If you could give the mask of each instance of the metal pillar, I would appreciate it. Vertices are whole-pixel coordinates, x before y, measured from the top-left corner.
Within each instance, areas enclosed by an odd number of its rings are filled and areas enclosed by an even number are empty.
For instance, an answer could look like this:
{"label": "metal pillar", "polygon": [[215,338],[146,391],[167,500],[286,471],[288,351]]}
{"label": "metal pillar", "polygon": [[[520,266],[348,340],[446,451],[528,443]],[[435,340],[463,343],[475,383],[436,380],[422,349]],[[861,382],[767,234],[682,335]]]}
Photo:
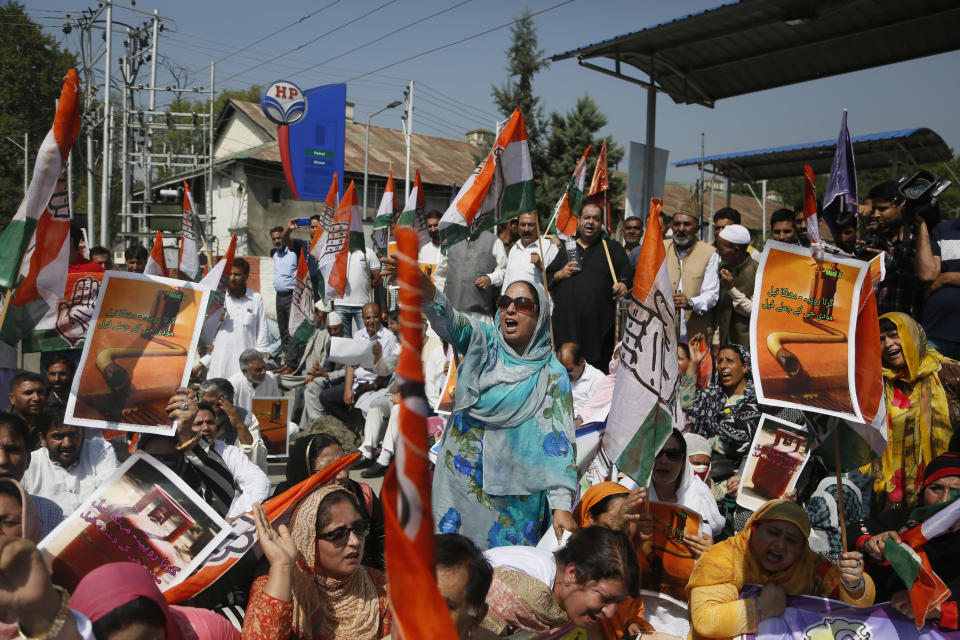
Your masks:
{"label": "metal pillar", "polygon": [[656,100],[655,73],[654,65],[651,63],[650,78],[650,85],[647,89],[646,138],[645,139],[646,149],[645,172],[643,194],[644,199],[641,211],[648,210],[650,199],[654,196],[653,189],[655,162],[655,137],[656,115]]}
{"label": "metal pillar", "polygon": [[108,227],[110,175],[111,136],[110,125],[111,73],[112,11],[112,4],[108,2],[106,6],[106,21],[104,34],[105,40],[104,85],[104,97],[103,152],[100,211],[100,245],[108,247]]}
{"label": "metal pillar", "polygon": [[410,181],[411,145],[411,140],[413,124],[413,105],[414,81],[410,80],[409,84],[407,100],[407,106],[405,122],[406,151],[405,184],[405,203],[409,199],[411,190]]}

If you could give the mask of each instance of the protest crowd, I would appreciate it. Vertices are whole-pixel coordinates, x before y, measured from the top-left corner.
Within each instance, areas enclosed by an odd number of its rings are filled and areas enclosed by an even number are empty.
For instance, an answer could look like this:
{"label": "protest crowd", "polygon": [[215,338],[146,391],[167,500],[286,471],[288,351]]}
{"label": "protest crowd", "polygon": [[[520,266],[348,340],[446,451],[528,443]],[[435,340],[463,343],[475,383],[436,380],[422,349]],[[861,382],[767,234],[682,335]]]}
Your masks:
{"label": "protest crowd", "polygon": [[[708,241],[696,199],[668,211],[654,200],[648,219],[611,220],[605,197],[606,166],[599,165],[591,188],[571,186],[545,226],[529,200],[510,210],[468,209],[459,195],[446,212],[417,209],[409,225],[387,199],[386,242],[353,239],[356,194],[352,184],[324,215],[260,231],[271,240],[279,344],[270,335],[264,298],[248,286],[251,257],[223,255],[205,265],[162,266],[143,245],[129,247],[124,265],[113,265],[105,247],[87,248],[77,225],[70,228],[68,274],[98,274],[102,300],[114,283],[174,283],[185,296],[212,272],[210,311],[195,318],[200,338],[183,351],[187,383],[166,387],[152,421],[123,409],[117,368],[152,358],[90,355],[87,347],[44,351],[42,371],[4,370],[10,405],[0,416],[0,628],[7,638],[139,638],[371,640],[390,637],[416,617],[442,637],[452,628],[458,637],[735,638],[784,615],[789,598],[812,595],[861,609],[886,604],[887,615],[950,632],[960,628],[960,563],[951,548],[960,538],[960,338],[953,323],[960,303],[955,220],[940,221],[935,201],[921,210],[893,181],[877,184],[862,199],[846,184],[833,211],[812,201],[773,213],[765,250],[731,207],[713,214],[714,241]],[[817,377],[829,358],[804,362],[792,316],[819,331],[820,349],[856,347],[857,374],[842,379],[848,403],[818,404]],[[793,255],[820,279],[844,268],[862,284],[854,289],[818,289],[794,311],[786,305],[798,297],[761,279]],[[108,543],[119,547],[132,528],[155,549],[200,558],[174,586],[142,560],[120,562]],[[138,499],[102,520],[104,490],[142,459],[152,471],[127,487]],[[111,384],[106,401],[83,398],[83,376],[92,371]],[[156,478],[167,478],[202,503],[201,516],[167,498],[175,492]],[[793,399],[753,368],[773,365],[798,391]],[[525,144],[518,110],[496,144]],[[286,398],[277,437],[262,406]],[[73,523],[86,527],[58,552],[54,544]],[[107,326],[102,314],[89,323],[88,344]],[[404,558],[400,539],[434,555]],[[172,329],[152,332],[153,344],[173,345]],[[762,337],[756,319],[786,318]],[[103,425],[79,419],[97,402]],[[138,392],[136,374],[127,372],[125,394]],[[828,324],[845,304],[843,332]],[[202,531],[224,522],[218,542]],[[480,171],[460,191],[478,190]],[[864,404],[874,383],[878,408]]]}

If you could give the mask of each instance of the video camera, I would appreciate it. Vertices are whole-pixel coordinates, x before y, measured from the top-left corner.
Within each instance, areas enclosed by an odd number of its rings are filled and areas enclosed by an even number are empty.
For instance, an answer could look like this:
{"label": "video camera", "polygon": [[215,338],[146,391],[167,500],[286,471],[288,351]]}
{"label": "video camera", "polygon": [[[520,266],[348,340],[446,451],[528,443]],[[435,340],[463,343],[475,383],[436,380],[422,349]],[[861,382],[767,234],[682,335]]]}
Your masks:
{"label": "video camera", "polygon": [[902,178],[898,183],[898,189],[904,200],[903,212],[905,217],[913,218],[920,217],[927,223],[928,229],[932,230],[940,221],[940,213],[938,203],[939,196],[951,185],[951,181],[945,178],[936,178],[931,172],[920,170],[908,178]]}

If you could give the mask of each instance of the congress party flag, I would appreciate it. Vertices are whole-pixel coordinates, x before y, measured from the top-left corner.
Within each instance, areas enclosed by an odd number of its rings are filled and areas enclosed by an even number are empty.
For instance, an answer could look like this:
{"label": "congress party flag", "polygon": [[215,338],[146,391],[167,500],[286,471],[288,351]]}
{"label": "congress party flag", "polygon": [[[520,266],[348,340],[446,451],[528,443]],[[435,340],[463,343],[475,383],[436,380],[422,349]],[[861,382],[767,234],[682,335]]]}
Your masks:
{"label": "congress party flag", "polygon": [[289,320],[288,332],[297,342],[303,344],[309,341],[315,330],[313,322],[314,301],[312,281],[304,252],[300,251]]}
{"label": "congress party flag", "polygon": [[237,239],[236,234],[232,234],[226,253],[201,280],[199,284],[212,291],[209,301],[205,320],[201,331],[200,341],[207,345],[212,345],[221,322],[230,275],[232,268],[236,249]]}
{"label": "congress party flag", "polygon": [[602,445],[607,458],[615,461],[619,469],[641,486],[648,486],[655,457],[672,432],[679,380],[676,352],[677,321],[659,219],[663,202],[653,198],[635,275],[624,333],[613,397]]}
{"label": "congress party flag", "polygon": [[562,239],[571,238],[576,235],[579,222],[579,214],[582,204],[585,181],[587,158],[592,147],[588,146],[579,160],[565,191],[557,205],[556,212],[556,232]]}
{"label": "congress party flag", "polygon": [[390,593],[404,594],[402,598],[394,598],[394,603],[402,602],[402,606],[393,606],[394,620],[402,638],[409,640],[424,638],[456,640],[457,633],[435,581],[434,528],[431,505],[432,472],[428,456],[428,439],[426,418],[430,413],[424,390],[424,376],[421,359],[422,329],[420,301],[417,234],[411,228],[397,227],[397,239],[399,247],[398,264],[401,351],[396,370],[401,399],[399,414],[399,435],[395,463],[387,473],[382,492],[386,537],[386,566]]}
{"label": "congress party flag", "polygon": [[37,323],[64,294],[71,246],[70,237],[71,214],[63,168],[80,126],[78,93],[79,85],[77,72],[71,69],[65,77],[52,128],[47,134],[38,150],[32,179],[17,212],[0,237],[0,286],[16,290],[9,303],[2,329],[2,338],[9,344],[14,344],[33,329]]}
{"label": "congress party flag", "polygon": [[199,258],[202,238],[202,228],[196,210],[195,204],[188,184],[185,180],[183,184],[184,190],[182,212],[182,227],[178,267],[184,279],[197,282],[202,275]]}
{"label": "congress party flag", "polygon": [[916,551],[907,544],[900,543],[888,538],[884,545],[884,556],[909,591],[909,596],[914,615],[915,624],[918,629],[923,627],[926,615],[950,596],[951,591],[934,572],[924,551]]}
{"label": "congress party flag", "polygon": [[163,239],[162,232],[157,230],[154,243],[143,272],[145,275],[149,275],[167,277],[167,270],[163,246]]}
{"label": "congress party flag", "polygon": [[591,202],[601,207],[604,213],[604,224],[607,230],[611,229],[610,210],[610,206],[608,201],[609,189],[609,179],[607,157],[607,139],[605,138],[602,144],[601,150],[598,157],[588,195]]}
{"label": "congress party flag", "polygon": [[364,250],[365,246],[359,206],[354,183],[351,181],[326,231],[322,233],[318,230],[315,234],[311,246],[310,252],[317,260],[327,299],[339,299],[345,295],[348,261],[350,252],[356,250]]}
{"label": "congress party flag", "polygon": [[440,220],[439,227],[443,248],[448,247],[482,230],[492,229],[495,225],[517,217],[522,213],[536,213],[533,176],[524,120],[520,110],[516,109],[506,125],[501,131],[487,157],[466,181],[453,202]]}
{"label": "congress party flag", "polygon": [[[374,222],[371,237],[376,251],[381,252],[386,251],[391,228],[395,223],[397,207],[394,182],[392,176],[392,169],[390,169],[387,183]],[[419,172],[418,170],[415,190],[419,181]]]}
{"label": "congress party flag", "polygon": [[414,185],[409,198],[405,203],[404,208],[399,217],[397,224],[398,227],[407,227],[412,228],[418,233],[418,245],[421,247],[430,242],[430,237],[426,227],[425,214],[426,214],[425,203],[425,196],[421,180],[419,169],[417,169],[415,175]]}

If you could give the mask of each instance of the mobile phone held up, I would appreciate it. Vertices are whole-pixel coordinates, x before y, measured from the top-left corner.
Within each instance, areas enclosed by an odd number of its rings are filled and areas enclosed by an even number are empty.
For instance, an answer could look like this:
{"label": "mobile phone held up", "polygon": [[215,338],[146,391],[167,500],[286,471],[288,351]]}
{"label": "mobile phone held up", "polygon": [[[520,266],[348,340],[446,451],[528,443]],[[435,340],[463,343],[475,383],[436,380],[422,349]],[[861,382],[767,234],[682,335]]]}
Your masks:
{"label": "mobile phone held up", "polygon": [[310,226],[310,217],[303,217],[301,218],[297,218],[295,221],[297,227],[305,227]]}

